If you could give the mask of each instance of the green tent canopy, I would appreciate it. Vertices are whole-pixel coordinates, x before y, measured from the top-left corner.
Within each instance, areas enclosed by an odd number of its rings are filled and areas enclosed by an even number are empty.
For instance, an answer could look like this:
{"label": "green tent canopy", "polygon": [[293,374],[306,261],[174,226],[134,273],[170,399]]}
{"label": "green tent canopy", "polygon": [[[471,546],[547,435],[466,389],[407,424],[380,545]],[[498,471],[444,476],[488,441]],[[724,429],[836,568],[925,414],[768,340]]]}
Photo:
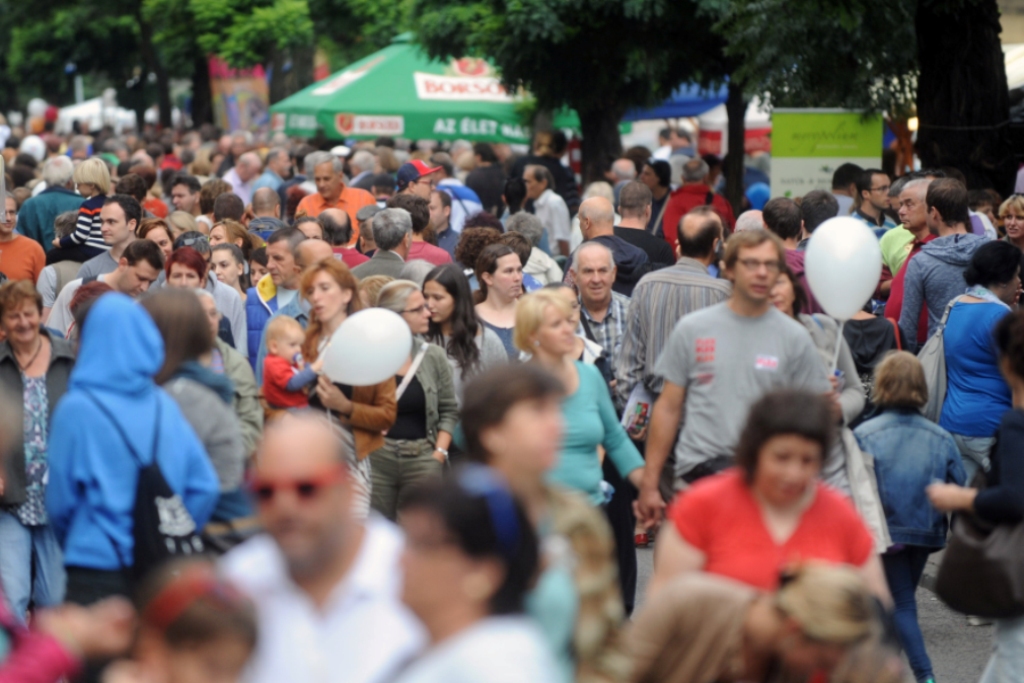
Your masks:
{"label": "green tent canopy", "polygon": [[[312,137],[320,130],[330,139],[371,139],[384,135],[414,139],[454,140],[459,139],[528,144],[530,130],[523,126],[519,110],[524,96],[506,92],[494,67],[487,60],[475,58],[454,59],[447,63],[430,59],[411,40],[411,34],[402,34],[385,48],[271,106],[272,128],[293,136]],[[574,112],[566,112],[555,117],[555,127],[578,129],[580,124]]]}

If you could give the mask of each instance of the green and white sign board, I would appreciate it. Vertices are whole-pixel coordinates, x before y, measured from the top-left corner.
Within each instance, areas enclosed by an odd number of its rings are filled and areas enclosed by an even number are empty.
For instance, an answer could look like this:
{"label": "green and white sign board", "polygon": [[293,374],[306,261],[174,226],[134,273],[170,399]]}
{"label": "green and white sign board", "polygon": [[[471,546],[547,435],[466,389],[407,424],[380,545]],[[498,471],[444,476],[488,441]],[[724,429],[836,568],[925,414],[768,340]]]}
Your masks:
{"label": "green and white sign board", "polygon": [[863,112],[835,109],[775,109],[772,113],[772,133],[771,190],[772,196],[798,197],[814,189],[830,190],[833,173],[839,165],[849,162],[865,168],[880,167],[884,124],[881,116],[864,116]]}

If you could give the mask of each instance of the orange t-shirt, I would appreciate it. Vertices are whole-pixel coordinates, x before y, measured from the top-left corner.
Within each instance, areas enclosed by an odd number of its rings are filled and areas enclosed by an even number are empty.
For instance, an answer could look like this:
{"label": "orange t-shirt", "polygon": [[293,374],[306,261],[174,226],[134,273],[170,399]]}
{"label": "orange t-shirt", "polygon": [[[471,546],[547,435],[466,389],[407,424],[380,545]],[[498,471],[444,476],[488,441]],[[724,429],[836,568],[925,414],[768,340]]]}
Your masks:
{"label": "orange t-shirt", "polygon": [[39,243],[32,239],[15,233],[14,239],[9,242],[0,242],[0,270],[11,280],[31,280],[34,285],[46,263],[46,255]]}
{"label": "orange t-shirt", "polygon": [[356,215],[360,208],[377,203],[372,194],[362,189],[344,186],[337,201],[333,203],[329,203],[324,200],[323,196],[318,193],[308,195],[301,200],[296,209],[296,215],[305,215],[316,217],[325,209],[334,208],[344,210],[349,216],[352,229],[352,240],[344,246],[351,247],[355,245],[359,236],[359,225]]}
{"label": "orange t-shirt", "polygon": [[798,561],[816,560],[861,567],[873,554],[873,542],[870,533],[853,506],[839,493],[818,482],[814,501],[803,514],[793,535],[781,545],[775,542],[764,523],[760,509],[740,470],[733,469],[699,481],[677,498],[668,514],[682,538],[705,555],[706,561],[703,571],[727,577],[764,590],[776,590],[780,571]]}

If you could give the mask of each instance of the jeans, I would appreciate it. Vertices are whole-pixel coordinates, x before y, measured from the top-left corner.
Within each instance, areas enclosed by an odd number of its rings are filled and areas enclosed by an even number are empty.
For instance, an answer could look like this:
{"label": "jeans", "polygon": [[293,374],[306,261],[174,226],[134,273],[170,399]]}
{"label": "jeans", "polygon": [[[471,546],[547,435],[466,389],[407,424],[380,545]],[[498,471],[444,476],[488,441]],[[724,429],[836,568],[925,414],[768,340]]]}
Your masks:
{"label": "jeans", "polygon": [[927,653],[918,621],[915,593],[929,555],[932,549],[916,546],[906,546],[905,549],[881,555],[882,562],[887,581],[895,603],[894,621],[898,635],[906,653],[916,681],[925,681],[933,675],[931,662]]}
{"label": "jeans", "polygon": [[995,648],[979,683],[1018,683],[1024,680],[1024,617],[996,620],[994,634]]}
{"label": "jeans", "polygon": [[385,446],[374,451],[368,456],[371,467],[371,507],[389,520],[394,521],[410,487],[417,482],[432,476],[441,476],[443,464],[433,456],[434,446],[428,439],[400,440],[385,438]]}
{"label": "jeans", "polygon": [[966,481],[969,486],[977,471],[982,468],[986,473],[990,468],[990,453],[995,441],[995,437],[976,437],[952,434],[955,442],[960,452],[967,477]]}
{"label": "jeans", "polygon": [[24,625],[30,601],[37,607],[46,607],[60,604],[64,600],[66,580],[62,552],[49,525],[27,527],[21,523],[17,516],[9,512],[0,510],[0,579],[6,599],[16,619]]}

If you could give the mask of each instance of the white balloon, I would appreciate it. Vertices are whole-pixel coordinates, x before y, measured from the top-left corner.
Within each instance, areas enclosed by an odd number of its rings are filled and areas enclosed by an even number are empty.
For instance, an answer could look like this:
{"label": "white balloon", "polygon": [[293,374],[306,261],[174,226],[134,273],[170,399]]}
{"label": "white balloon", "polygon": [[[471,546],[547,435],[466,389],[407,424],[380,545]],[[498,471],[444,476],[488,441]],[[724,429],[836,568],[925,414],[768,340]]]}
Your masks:
{"label": "white balloon", "polygon": [[28,115],[31,117],[40,117],[44,115],[49,104],[44,100],[40,98],[33,98],[28,102],[27,109]]}
{"label": "white balloon", "polygon": [[877,287],[882,269],[882,258],[878,240],[873,231],[863,222],[852,217],[845,216],[828,219],[812,233],[805,255],[805,273],[814,297],[828,314],[840,320],[847,320],[863,308]]}
{"label": "white balloon", "polygon": [[355,386],[368,386],[377,384],[395,375],[410,355],[412,344],[412,336],[407,324],[400,315],[382,308],[371,308],[356,313],[345,320],[335,332],[324,353],[323,371],[333,382]]}

